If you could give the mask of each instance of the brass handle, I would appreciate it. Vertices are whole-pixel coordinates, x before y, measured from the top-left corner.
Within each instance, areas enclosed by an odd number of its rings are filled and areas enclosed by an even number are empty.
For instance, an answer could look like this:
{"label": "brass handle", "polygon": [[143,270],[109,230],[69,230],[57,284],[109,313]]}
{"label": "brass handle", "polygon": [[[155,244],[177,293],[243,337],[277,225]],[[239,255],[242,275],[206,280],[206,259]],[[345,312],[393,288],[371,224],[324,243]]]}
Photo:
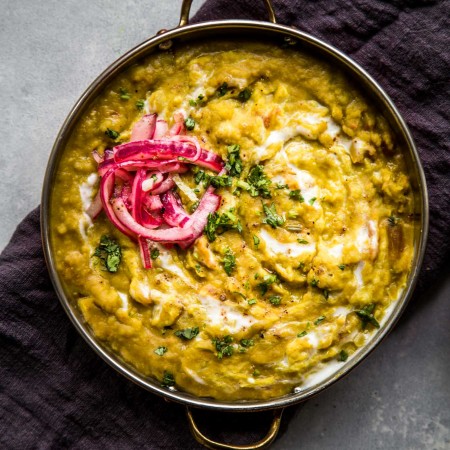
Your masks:
{"label": "brass handle", "polygon": [[[180,18],[179,27],[183,27],[189,23],[189,16],[192,0],[183,0],[181,10]],[[268,20],[273,23],[276,23],[276,18],[272,4],[270,0],[263,0],[267,10],[268,16]]]}
{"label": "brass handle", "polygon": [[191,432],[195,439],[201,444],[210,449],[215,450],[259,450],[267,448],[272,443],[276,437],[280,427],[283,409],[273,410],[273,420],[269,430],[265,437],[256,443],[247,445],[234,445],[217,442],[210,439],[203,434],[199,429],[193,417],[191,409],[187,406],[186,411]]}

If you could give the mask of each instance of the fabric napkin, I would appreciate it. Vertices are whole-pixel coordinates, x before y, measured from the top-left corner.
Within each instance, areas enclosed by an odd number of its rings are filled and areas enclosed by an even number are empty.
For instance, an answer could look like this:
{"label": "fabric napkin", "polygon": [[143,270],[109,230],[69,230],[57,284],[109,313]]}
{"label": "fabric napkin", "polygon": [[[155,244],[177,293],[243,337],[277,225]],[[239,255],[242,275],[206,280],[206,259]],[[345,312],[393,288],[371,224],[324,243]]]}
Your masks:
{"label": "fabric napkin", "polygon": [[[77,333],[62,309],[52,287],[44,261],[39,231],[39,207],[23,220],[0,257],[0,448],[13,449],[31,448],[122,449],[146,448],[159,449],[192,449],[201,448],[190,435],[183,406],[168,402],[136,386],[115,372],[94,353]],[[294,26],[328,42],[345,52],[363,66],[381,84],[397,105],[413,133],[426,173],[430,198],[430,231],[428,247],[418,287],[412,302],[420,302],[420,293],[439,278],[450,259],[450,78],[450,1],[396,0],[389,3],[381,0],[274,0],[274,6],[279,23]],[[249,443],[262,437],[270,421],[270,413],[235,415],[199,411],[195,413],[202,429],[213,437],[238,444]],[[207,0],[195,17],[195,21],[232,18],[267,19],[262,0],[231,2],[227,0]],[[285,416],[284,427],[289,422]]]}

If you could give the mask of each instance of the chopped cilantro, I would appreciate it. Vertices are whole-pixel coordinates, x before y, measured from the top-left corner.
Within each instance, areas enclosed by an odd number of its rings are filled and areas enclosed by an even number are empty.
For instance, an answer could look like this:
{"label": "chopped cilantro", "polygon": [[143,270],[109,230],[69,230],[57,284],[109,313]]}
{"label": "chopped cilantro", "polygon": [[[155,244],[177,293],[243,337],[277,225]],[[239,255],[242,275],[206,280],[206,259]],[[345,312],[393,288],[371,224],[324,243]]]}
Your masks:
{"label": "chopped cilantro", "polygon": [[318,325],[325,320],[325,316],[321,315],[323,316],[318,317],[314,322],[314,325]]}
{"label": "chopped cilantro", "polygon": [[275,306],[279,306],[281,303],[281,297],[277,295],[273,295],[268,298],[270,299],[268,299],[271,304]]}
{"label": "chopped cilantro", "polygon": [[263,223],[265,223],[269,225],[273,228],[277,228],[277,226],[281,226],[285,223],[285,219],[281,216],[277,214],[275,207],[273,203],[269,206],[263,204],[263,210],[266,217],[263,219]]}
{"label": "chopped cilantro", "polygon": [[167,371],[164,371],[163,377],[161,385],[163,386],[161,387],[171,387],[175,385],[175,379],[173,374]]}
{"label": "chopped cilantro", "polygon": [[190,210],[190,212],[193,213],[197,208],[200,202],[199,200],[195,202],[191,205]]}
{"label": "chopped cilantro", "polygon": [[167,351],[168,350],[167,347],[161,346],[157,348],[153,352],[159,356],[163,356]]}
{"label": "chopped cilantro", "polygon": [[231,275],[236,266],[236,260],[235,256],[229,247],[227,249],[223,258],[222,262],[224,269],[228,276],[232,276]]}
{"label": "chopped cilantro", "polygon": [[346,265],[345,264],[342,264],[338,265],[338,268],[343,271],[344,269],[345,271]]}
{"label": "chopped cilantro", "polygon": [[307,240],[299,238],[299,239],[296,240],[301,244],[308,244],[309,242]]}
{"label": "chopped cilantro", "polygon": [[291,190],[289,193],[289,198],[296,200],[300,202],[304,202],[304,199],[302,195],[300,190]]}
{"label": "chopped cilantro", "polygon": [[233,341],[233,337],[229,335],[226,336],[222,338],[214,338],[212,339],[212,343],[215,347],[218,353],[217,354],[218,359],[222,359],[225,356],[229,357],[233,355],[234,349],[232,345],[231,345]]}
{"label": "chopped cilantro", "polygon": [[232,180],[230,176],[222,175],[224,176],[214,176],[210,178],[210,184],[216,188],[223,187],[228,187],[232,185]]}
{"label": "chopped cilantro", "polygon": [[345,350],[341,350],[338,355],[338,361],[345,362],[348,358],[348,354]]}
{"label": "chopped cilantro", "polygon": [[323,289],[323,295],[326,300],[328,300],[329,296],[329,290],[327,289]]}
{"label": "chopped cilantro", "polygon": [[197,106],[197,102],[195,100],[191,99],[189,101],[189,105],[193,107]]}
{"label": "chopped cilantro", "polygon": [[254,377],[258,377],[261,373],[258,369],[255,369],[252,374]]}
{"label": "chopped cilantro", "polygon": [[119,90],[120,96],[121,99],[126,101],[130,99],[131,97],[131,96],[124,88],[120,88]]}
{"label": "chopped cilantro", "polygon": [[276,183],[276,189],[280,189],[279,190],[283,189],[287,189],[290,187],[286,184],[278,183]]}
{"label": "chopped cilantro", "polygon": [[278,278],[275,274],[271,274],[265,276],[262,282],[258,284],[258,286],[261,290],[262,295],[264,296],[267,292],[270,286],[275,283],[278,282]]}
{"label": "chopped cilantro", "polygon": [[252,94],[252,91],[248,88],[244,88],[243,90],[239,92],[238,97],[238,99],[242,102],[247,102],[250,98]]}
{"label": "chopped cilantro", "polygon": [[180,330],[175,331],[175,335],[180,338],[184,340],[190,340],[196,337],[199,333],[199,329],[198,327],[194,327],[192,328],[188,328]]}
{"label": "chopped cilantro", "polygon": [[312,197],[309,201],[309,204],[312,205],[313,205],[316,199],[316,197]]}
{"label": "chopped cilantro", "polygon": [[258,236],[254,235],[253,236],[253,241],[254,245],[258,250],[258,247],[260,243],[260,238]]}
{"label": "chopped cilantro", "polygon": [[249,305],[253,305],[257,303],[257,301],[254,297],[253,299],[249,299],[248,302]]}
{"label": "chopped cilantro", "polygon": [[195,176],[194,177],[195,182],[198,184],[202,182],[206,188],[208,186],[210,182],[211,176],[207,174],[206,173],[205,171],[198,168],[199,167],[194,167],[193,171],[194,171]]}
{"label": "chopped cilantro", "polygon": [[216,234],[221,234],[228,230],[235,229],[240,233],[242,230],[242,226],[239,220],[234,213],[233,209],[228,210],[230,211],[224,212],[221,216],[218,212],[208,214],[207,223],[205,229],[205,233],[209,241],[212,242],[216,239]]}
{"label": "chopped cilantro", "polygon": [[249,192],[252,197],[260,196],[264,198],[271,198],[271,194],[269,190],[271,183],[270,179],[264,174],[264,167],[261,165],[257,165],[252,167],[250,171],[246,181],[250,185]]}
{"label": "chopped cilantro", "polygon": [[354,311],[360,319],[362,323],[362,328],[365,329],[369,323],[374,326],[374,327],[379,328],[380,326],[379,322],[376,320],[373,313],[375,308],[375,304],[373,303],[363,307],[362,309]]}
{"label": "chopped cilantro", "polygon": [[303,337],[307,335],[307,331],[305,330],[297,334],[297,337],[301,338],[302,337]]}
{"label": "chopped cilantro", "polygon": [[219,97],[225,96],[228,90],[228,83],[226,82],[224,82],[218,87],[217,92]]}
{"label": "chopped cilantro", "polygon": [[95,250],[93,256],[98,257],[102,262],[105,270],[111,273],[117,272],[121,261],[122,255],[121,249],[117,242],[106,235],[103,235],[100,240],[100,244]]}
{"label": "chopped cilantro", "polygon": [[246,348],[250,347],[254,345],[254,341],[251,339],[241,339],[240,341],[240,345]]}
{"label": "chopped cilantro", "polygon": [[115,140],[119,137],[120,133],[112,129],[108,128],[107,128],[105,132],[106,135],[111,139]]}
{"label": "chopped cilantro", "polygon": [[313,278],[310,284],[311,284],[312,287],[317,287],[319,283],[319,280],[315,279],[316,278]]}
{"label": "chopped cilantro", "polygon": [[160,253],[159,249],[155,248],[154,247],[151,251],[151,259],[155,260],[155,259],[159,257]]}
{"label": "chopped cilantro", "polygon": [[230,176],[235,177],[239,177],[242,171],[242,161],[240,157],[240,145],[236,144],[231,145],[227,146],[228,157],[227,161],[225,165],[225,169],[229,172]]}
{"label": "chopped cilantro", "polygon": [[136,101],[135,105],[138,110],[141,111],[143,110],[145,105],[145,101],[143,99],[139,99],[141,100]]}
{"label": "chopped cilantro", "polygon": [[195,127],[195,122],[193,118],[189,117],[185,119],[185,125],[187,129],[187,130],[192,131]]}
{"label": "chopped cilantro", "polygon": [[297,269],[302,270],[304,269],[305,265],[305,263],[304,262],[300,262],[297,268]]}

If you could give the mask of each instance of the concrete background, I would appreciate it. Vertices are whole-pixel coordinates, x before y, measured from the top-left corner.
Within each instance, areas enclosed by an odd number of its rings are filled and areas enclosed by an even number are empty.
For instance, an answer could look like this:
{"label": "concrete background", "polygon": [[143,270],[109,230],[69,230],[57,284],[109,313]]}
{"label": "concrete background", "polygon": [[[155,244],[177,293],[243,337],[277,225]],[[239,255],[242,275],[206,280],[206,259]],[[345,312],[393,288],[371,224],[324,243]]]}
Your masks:
{"label": "concrete background", "polygon": [[[40,202],[41,187],[48,156],[57,133],[72,105],[95,77],[120,55],[163,28],[171,28],[177,24],[181,0],[161,1],[153,0],[112,2],[104,0],[47,0],[40,2],[30,0],[0,0],[0,106],[0,128],[3,137],[0,154],[0,250],[4,247],[18,222]],[[422,298],[414,298],[394,331],[378,349],[347,377],[317,397],[297,408],[291,420],[286,421],[281,435],[272,448],[313,450],[318,449],[450,449],[450,310],[448,301],[450,297],[450,271],[440,284]],[[203,1],[194,1],[194,12]]]}

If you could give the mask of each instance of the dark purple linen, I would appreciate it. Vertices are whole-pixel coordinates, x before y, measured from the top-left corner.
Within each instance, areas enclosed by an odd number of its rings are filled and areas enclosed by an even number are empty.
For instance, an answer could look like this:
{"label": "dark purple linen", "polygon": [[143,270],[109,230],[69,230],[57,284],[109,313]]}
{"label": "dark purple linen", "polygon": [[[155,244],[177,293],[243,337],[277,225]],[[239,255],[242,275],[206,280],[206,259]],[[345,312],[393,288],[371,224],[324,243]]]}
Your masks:
{"label": "dark purple linen", "polygon": [[[0,257],[0,448],[20,449],[27,448],[134,449],[201,448],[190,435],[182,406],[167,402],[141,389],[117,374],[93,352],[77,333],[62,309],[53,290],[44,261],[40,239],[39,212],[37,208],[24,219]],[[350,55],[376,78],[398,106],[413,133],[426,173],[430,197],[430,233],[428,247],[419,285],[412,302],[419,302],[419,294],[442,274],[450,258],[450,107],[450,1],[424,1],[334,0],[302,1],[276,0],[274,4],[279,23],[293,25],[326,41]],[[227,416],[217,413],[198,413],[202,427],[220,439],[230,438],[235,443],[250,442],[262,436],[270,419],[268,414]],[[195,17],[196,21],[230,18],[265,19],[266,13],[261,0],[233,2],[226,0],[208,0]],[[233,431],[228,434],[227,423]]]}

